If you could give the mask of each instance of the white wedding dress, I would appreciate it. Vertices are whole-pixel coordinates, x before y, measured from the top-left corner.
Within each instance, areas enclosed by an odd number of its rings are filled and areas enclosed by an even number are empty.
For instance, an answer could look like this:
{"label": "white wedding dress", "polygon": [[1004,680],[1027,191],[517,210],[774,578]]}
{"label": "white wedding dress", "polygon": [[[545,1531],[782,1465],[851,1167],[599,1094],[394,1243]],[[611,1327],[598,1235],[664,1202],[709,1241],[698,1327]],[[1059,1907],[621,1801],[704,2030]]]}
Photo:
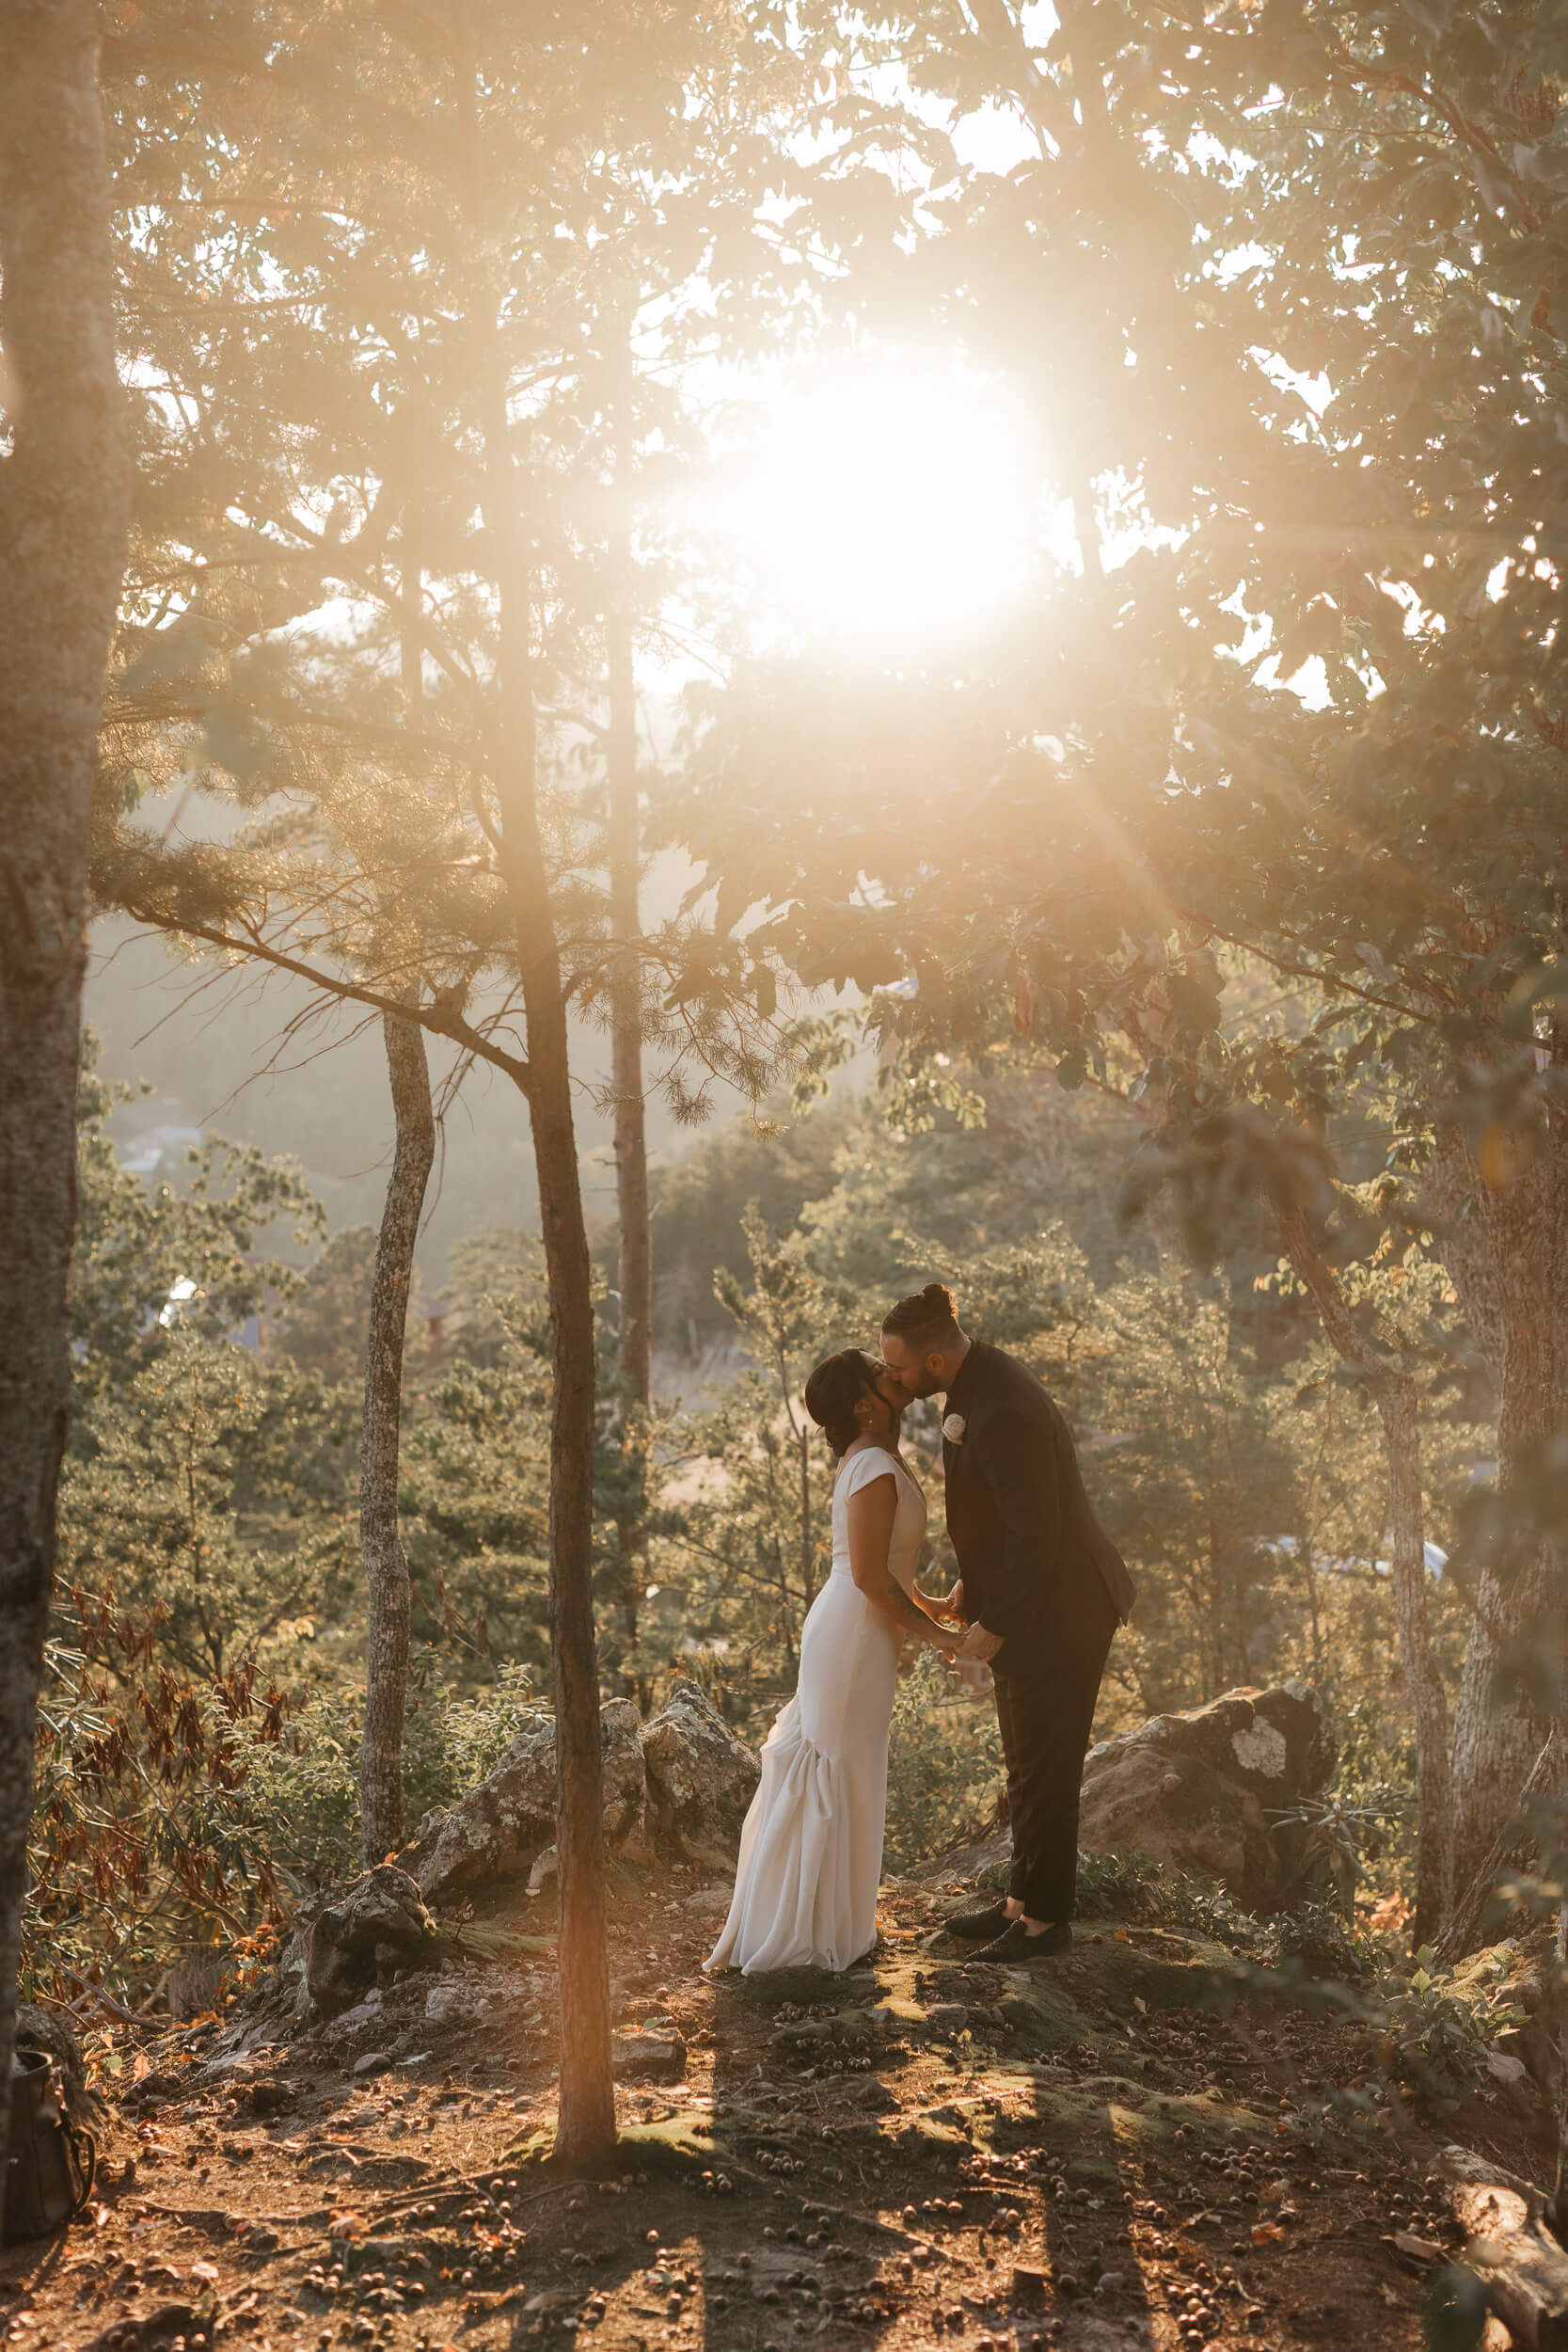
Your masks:
{"label": "white wedding dress", "polygon": [[873,1947],[884,1835],[889,1727],[895,1692],[898,1636],[891,1618],[863,1595],[850,1575],[847,1502],[860,1488],[891,1472],[898,1492],[888,1565],[901,1586],[911,1589],[927,1520],[920,1485],[895,1454],[868,1447],[844,1458],[832,1501],[833,1560],[831,1574],[810,1608],[802,1631],[797,1692],[779,1716],[761,1752],[762,1778],[743,1827],[733,1900],[724,1928],[705,1966],[758,1973],[793,1967],[846,1968]]}

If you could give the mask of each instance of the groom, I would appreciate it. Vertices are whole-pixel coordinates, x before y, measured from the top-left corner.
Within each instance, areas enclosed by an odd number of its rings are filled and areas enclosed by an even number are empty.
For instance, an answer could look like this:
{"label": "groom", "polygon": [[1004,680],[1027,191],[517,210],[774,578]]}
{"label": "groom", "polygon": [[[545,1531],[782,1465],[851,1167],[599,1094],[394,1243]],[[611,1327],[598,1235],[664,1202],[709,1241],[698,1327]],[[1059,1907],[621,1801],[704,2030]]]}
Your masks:
{"label": "groom", "polygon": [[1076,1874],[1080,1785],[1096,1701],[1113,1634],[1131,1613],[1135,1591],[1124,1563],[1089,1507],[1067,1421],[1034,1374],[1002,1350],[967,1337],[958,1324],[951,1291],[935,1282],[893,1308],[882,1326],[882,1358],[911,1397],[944,1393],[943,1449],[947,1524],[960,1570],[945,1612],[969,1624],[958,1654],[991,1663],[1006,1773],[1014,1855],[1007,1899],[951,1916],[950,1931],[983,1944],[981,1959],[1009,1962],[1058,1953],[1069,1945]]}

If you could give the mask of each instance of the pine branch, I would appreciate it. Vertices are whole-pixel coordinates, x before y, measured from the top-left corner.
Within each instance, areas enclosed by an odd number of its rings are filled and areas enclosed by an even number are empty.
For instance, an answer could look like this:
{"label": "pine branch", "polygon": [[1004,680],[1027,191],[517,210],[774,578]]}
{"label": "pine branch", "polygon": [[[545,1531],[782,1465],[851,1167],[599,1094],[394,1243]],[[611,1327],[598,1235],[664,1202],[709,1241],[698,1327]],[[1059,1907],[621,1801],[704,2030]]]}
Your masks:
{"label": "pine branch", "polygon": [[505,1072],[527,1097],[531,1078],[528,1061],[499,1047],[462,1018],[449,992],[438,991],[432,1004],[417,1006],[312,966],[248,931],[240,936],[187,917],[182,918],[129,897],[120,902],[125,913],[148,927],[173,935],[198,940],[231,956],[261,961],[305,980],[323,993],[363,1005],[380,1014],[416,1020],[424,1029],[455,1041],[467,1053]]}

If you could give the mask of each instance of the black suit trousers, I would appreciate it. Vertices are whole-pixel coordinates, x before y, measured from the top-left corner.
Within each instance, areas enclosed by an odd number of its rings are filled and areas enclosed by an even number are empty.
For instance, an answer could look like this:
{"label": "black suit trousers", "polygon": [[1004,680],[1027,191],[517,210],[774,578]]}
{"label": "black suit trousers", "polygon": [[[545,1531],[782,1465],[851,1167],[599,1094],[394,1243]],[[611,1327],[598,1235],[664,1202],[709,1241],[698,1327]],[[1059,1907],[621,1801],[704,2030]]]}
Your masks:
{"label": "black suit trousers", "polygon": [[1006,1642],[992,1665],[1006,1775],[1013,1852],[1009,1889],[1032,1920],[1062,1923],[1071,1918],[1075,1899],[1080,1788],[1098,1695],[1117,1617],[1099,1574],[1086,1563],[1075,1588],[1055,1601],[1045,1623]]}

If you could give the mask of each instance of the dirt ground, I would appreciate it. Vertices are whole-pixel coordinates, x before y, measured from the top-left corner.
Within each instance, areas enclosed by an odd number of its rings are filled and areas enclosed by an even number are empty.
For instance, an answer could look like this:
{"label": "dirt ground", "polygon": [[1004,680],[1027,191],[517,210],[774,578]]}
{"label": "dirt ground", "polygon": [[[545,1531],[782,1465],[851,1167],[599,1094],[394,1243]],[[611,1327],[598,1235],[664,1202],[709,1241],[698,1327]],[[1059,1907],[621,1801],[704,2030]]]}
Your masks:
{"label": "dirt ground", "polygon": [[1085,1920],[1064,1958],[1011,1970],[967,1961],[939,1928],[955,1891],[886,1893],[877,1958],[847,1976],[709,1981],[700,1973],[726,1897],[701,1873],[667,1870],[618,1880],[611,1951],[618,2023],[665,2040],[673,2081],[621,2084],[622,2148],[610,2178],[554,2180],[544,2166],[553,2113],[553,1960],[547,1909],[517,1902],[463,1926],[458,1957],[307,2033],[241,2008],[198,2027],[121,2029],[102,2084],[115,2098],[92,2206],[67,2233],[0,2258],[0,2335],[25,2352],[262,2352],[357,2344],[468,2352],[589,2332],[605,2352],[789,2352],[800,2344],[903,2347],[946,2338],[978,2352],[1132,2352],[1132,2347],[1419,2345],[1426,2287],[1457,2239],[1424,2175],[1434,2148],[1456,2137],[1521,2171],[1538,2169],[1542,2153],[1498,2094],[1438,2120],[1377,2077],[1365,2028],[1279,2001],[1213,2001],[1223,1949],[1160,1929]]}

